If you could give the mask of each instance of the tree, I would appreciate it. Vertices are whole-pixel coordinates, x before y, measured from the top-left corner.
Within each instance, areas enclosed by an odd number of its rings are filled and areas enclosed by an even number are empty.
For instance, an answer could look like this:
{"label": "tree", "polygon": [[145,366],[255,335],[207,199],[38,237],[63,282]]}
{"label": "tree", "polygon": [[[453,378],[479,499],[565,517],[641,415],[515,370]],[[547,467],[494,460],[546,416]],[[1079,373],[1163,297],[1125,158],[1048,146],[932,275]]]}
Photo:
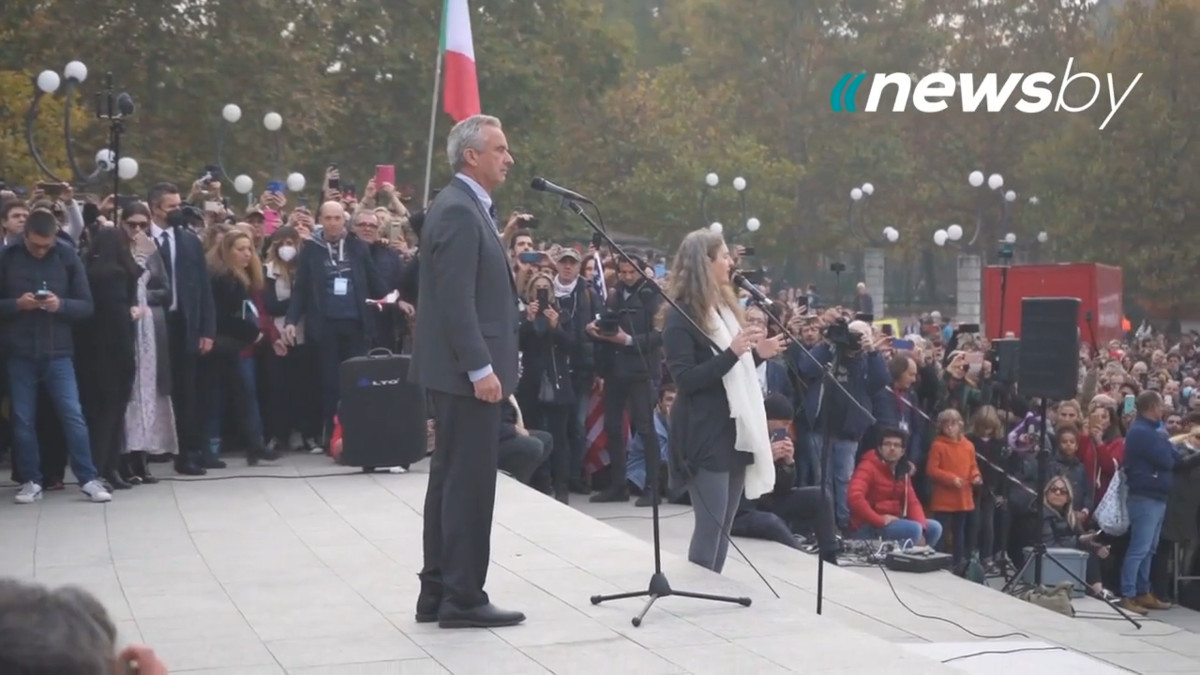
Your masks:
{"label": "tree", "polygon": [[1200,109],[1200,89],[1193,77],[1200,64],[1200,53],[1194,48],[1200,38],[1200,10],[1193,1],[1163,0],[1148,8],[1135,2],[1118,16],[1110,44],[1098,44],[1081,59],[1081,67],[1099,73],[1111,72],[1116,83],[1126,87],[1141,72],[1140,81],[1104,130],[1098,129],[1109,109],[1104,105],[1073,116],[1064,134],[1034,146],[1027,163],[1039,184],[1046,186],[1047,231],[1076,257],[1123,266],[1127,291],[1146,300],[1168,303],[1173,309],[1200,300],[1195,273],[1200,267],[1200,207],[1195,190],[1200,171],[1194,110]]}
{"label": "tree", "polygon": [[[0,71],[0,91],[11,92],[0,100],[0,177],[10,186],[32,187],[35,182],[52,180],[40,171],[29,151],[26,140],[26,116],[33,93],[33,75],[14,71]],[[39,102],[39,114],[34,126],[34,140],[48,169],[59,178],[70,181],[71,173],[67,160],[62,126],[65,101],[61,96],[43,96]],[[87,122],[89,115],[77,106],[72,111],[72,125],[77,129]]]}

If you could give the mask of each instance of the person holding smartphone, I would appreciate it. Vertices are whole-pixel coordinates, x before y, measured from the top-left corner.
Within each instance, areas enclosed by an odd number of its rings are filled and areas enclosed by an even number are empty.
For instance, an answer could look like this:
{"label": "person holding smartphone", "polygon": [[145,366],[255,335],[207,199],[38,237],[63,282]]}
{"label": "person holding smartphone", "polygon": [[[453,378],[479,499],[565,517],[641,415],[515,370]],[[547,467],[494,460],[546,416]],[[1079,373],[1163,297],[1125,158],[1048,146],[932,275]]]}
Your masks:
{"label": "person holding smartphone", "polygon": [[570,357],[578,336],[575,314],[561,314],[553,290],[553,278],[548,272],[536,272],[527,283],[523,297],[524,307],[519,330],[519,342],[523,367],[516,391],[517,400],[530,428],[547,431],[553,439],[549,463],[538,468],[533,476],[533,486],[564,503],[568,503],[571,456],[571,450],[567,435],[568,420],[574,411],[576,399],[571,376],[572,363]]}

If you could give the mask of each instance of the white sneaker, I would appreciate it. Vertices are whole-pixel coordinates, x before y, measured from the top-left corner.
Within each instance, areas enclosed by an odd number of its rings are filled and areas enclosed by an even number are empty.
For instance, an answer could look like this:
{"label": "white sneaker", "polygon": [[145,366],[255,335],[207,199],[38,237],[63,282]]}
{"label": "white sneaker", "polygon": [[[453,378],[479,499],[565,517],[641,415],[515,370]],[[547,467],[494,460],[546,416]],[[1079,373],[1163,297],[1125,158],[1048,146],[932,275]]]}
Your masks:
{"label": "white sneaker", "polygon": [[112,496],[98,480],[93,480],[81,486],[81,490],[87,495],[92,502],[97,503],[104,503],[112,501]]}
{"label": "white sneaker", "polygon": [[35,482],[28,482],[23,484],[18,492],[14,497],[14,501],[19,504],[30,504],[43,498],[43,488]]}

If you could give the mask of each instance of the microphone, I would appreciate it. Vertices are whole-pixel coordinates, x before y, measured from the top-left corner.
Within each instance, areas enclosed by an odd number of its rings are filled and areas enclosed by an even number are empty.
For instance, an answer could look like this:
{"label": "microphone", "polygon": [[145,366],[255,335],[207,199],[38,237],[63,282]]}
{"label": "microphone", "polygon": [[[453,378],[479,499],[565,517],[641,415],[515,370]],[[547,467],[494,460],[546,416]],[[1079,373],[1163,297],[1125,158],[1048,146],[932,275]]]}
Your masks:
{"label": "microphone", "polygon": [[578,193],[553,183],[541,177],[535,177],[532,181],[530,186],[534,190],[553,194],[568,200],[576,201],[594,205],[594,202]]}
{"label": "microphone", "polygon": [[770,309],[774,307],[776,303],[768,297],[755,285],[746,279],[741,272],[735,271],[732,275],[732,280],[737,286],[746,291],[760,304]]}

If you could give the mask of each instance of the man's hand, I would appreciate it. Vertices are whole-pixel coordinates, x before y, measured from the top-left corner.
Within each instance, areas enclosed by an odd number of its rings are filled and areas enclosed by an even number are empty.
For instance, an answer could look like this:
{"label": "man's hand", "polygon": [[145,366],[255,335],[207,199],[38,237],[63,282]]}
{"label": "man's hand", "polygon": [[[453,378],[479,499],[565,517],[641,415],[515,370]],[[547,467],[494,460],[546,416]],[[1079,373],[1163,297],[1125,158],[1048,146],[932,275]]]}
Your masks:
{"label": "man's hand", "polygon": [[61,302],[57,295],[50,293],[47,297],[40,302],[40,307],[44,310],[53,313],[57,312],[61,307]]}
{"label": "man's hand", "polygon": [[899,520],[899,518],[895,516],[891,515],[884,515],[883,518],[884,526],[886,527]]}
{"label": "man's hand", "polygon": [[784,439],[773,442],[771,446],[773,458],[774,461],[779,462],[790,463],[794,458],[794,447],[790,438],[784,438]]}
{"label": "man's hand", "polygon": [[411,317],[415,316],[415,307],[411,304],[403,300],[397,300],[396,304],[399,310],[408,317]]}
{"label": "man's hand", "polygon": [[116,658],[117,666],[114,672],[119,673],[135,672],[139,675],[167,675],[168,670],[164,663],[158,658],[152,648],[142,645],[129,645],[122,650]]}
{"label": "man's hand", "polygon": [[476,398],[487,403],[499,403],[502,399],[502,388],[498,378],[494,372],[474,383],[474,394]]}
{"label": "man's hand", "polygon": [[208,354],[212,350],[213,346],[213,338],[200,338],[198,346],[200,355]]}
{"label": "man's hand", "polygon": [[287,346],[296,345],[296,328],[294,324],[287,324],[284,328],[281,334],[281,339]]}
{"label": "man's hand", "polygon": [[31,311],[38,310],[42,307],[40,303],[32,293],[26,293],[17,298],[17,306],[20,311]]}
{"label": "man's hand", "polygon": [[629,341],[630,336],[621,329],[619,327],[616,334],[612,336],[601,336],[601,338],[618,345],[626,345]]}
{"label": "man's hand", "polygon": [[139,320],[142,316],[142,308],[139,306],[135,307],[130,307],[130,315],[132,320],[135,321]]}

